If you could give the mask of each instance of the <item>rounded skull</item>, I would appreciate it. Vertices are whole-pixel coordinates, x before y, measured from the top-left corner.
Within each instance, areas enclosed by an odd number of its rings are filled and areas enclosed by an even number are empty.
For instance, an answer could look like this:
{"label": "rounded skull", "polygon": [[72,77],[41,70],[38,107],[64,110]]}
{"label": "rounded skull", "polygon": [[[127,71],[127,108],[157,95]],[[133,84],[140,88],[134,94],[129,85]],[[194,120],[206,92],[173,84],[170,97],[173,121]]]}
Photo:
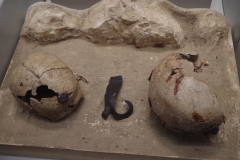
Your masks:
{"label": "rounded skull", "polygon": [[15,70],[10,87],[11,90],[14,97],[21,101],[28,109],[36,111],[40,115],[49,119],[56,122],[71,112],[77,105],[82,96],[82,92],[79,84],[77,79],[71,70],[67,67],[65,63],[60,60],[59,58],[52,54],[44,53],[33,53],[27,57],[25,61],[18,66]]}
{"label": "rounded skull", "polygon": [[[219,129],[218,127],[224,122],[225,118],[221,110],[218,105],[216,96],[211,91],[207,84],[203,82],[197,80],[190,76],[185,75],[182,70],[182,63],[178,60],[185,59],[193,63],[195,72],[201,72],[204,63],[199,63],[197,63],[198,59],[198,55],[181,54],[177,54],[172,54],[168,56],[159,63],[155,68],[150,78],[149,91],[149,99],[150,105],[152,109],[162,123],[169,129],[177,132],[186,133],[190,135],[208,135],[209,133],[216,134]],[[196,65],[200,64],[200,66]]]}

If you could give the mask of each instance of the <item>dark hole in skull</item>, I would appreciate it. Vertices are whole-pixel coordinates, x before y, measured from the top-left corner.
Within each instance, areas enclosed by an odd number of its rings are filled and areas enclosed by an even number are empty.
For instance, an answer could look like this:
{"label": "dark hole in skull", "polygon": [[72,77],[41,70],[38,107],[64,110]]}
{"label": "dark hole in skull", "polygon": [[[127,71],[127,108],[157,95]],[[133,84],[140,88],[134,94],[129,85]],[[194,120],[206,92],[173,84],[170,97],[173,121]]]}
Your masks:
{"label": "dark hole in skull", "polygon": [[30,106],[30,97],[32,97],[31,90],[28,90],[25,95],[26,96],[17,96],[20,100],[29,104]]}
{"label": "dark hole in skull", "polygon": [[70,109],[73,109],[74,107],[75,106],[71,105],[67,107]]}
{"label": "dark hole in skull", "polygon": [[186,54],[180,54],[181,58],[184,59],[188,60],[188,61],[193,63],[197,62],[197,61],[199,57],[198,55],[194,55],[188,54],[184,55]]}
{"label": "dark hole in skull", "polygon": [[39,101],[43,98],[51,98],[58,95],[57,93],[56,93],[52,90],[47,87],[49,86],[44,85],[40,85],[42,86],[37,87],[36,91],[37,95],[33,96],[35,95],[32,95],[31,90],[28,90],[25,95],[26,96],[17,96],[20,100],[29,104],[30,106],[30,98],[33,98]]}
{"label": "dark hole in skull", "polygon": [[58,95],[57,93],[56,93],[52,90],[47,87],[49,86],[43,85],[42,85],[38,87],[36,91],[37,95],[32,97],[36,99],[39,101],[42,99],[40,98],[51,98]]}

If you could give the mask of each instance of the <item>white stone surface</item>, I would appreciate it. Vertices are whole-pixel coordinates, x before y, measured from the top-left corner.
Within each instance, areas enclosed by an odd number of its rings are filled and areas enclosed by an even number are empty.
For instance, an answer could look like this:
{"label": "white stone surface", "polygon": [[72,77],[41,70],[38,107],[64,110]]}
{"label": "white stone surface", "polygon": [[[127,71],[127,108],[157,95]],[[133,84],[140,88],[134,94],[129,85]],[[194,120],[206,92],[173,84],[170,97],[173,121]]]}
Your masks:
{"label": "white stone surface", "polygon": [[114,44],[121,43],[134,44],[138,47],[144,47],[160,45],[168,45],[178,47],[183,39],[184,35],[181,27],[177,20],[172,15],[169,11],[165,9],[169,3],[165,1],[147,1],[139,0],[141,1],[119,0],[104,0],[85,10],[74,10],[51,3],[36,3],[29,8],[25,23],[22,29],[21,35],[27,37],[40,43],[49,43],[58,41],[72,37],[81,37],[96,43],[101,43],[105,44],[107,43]]}

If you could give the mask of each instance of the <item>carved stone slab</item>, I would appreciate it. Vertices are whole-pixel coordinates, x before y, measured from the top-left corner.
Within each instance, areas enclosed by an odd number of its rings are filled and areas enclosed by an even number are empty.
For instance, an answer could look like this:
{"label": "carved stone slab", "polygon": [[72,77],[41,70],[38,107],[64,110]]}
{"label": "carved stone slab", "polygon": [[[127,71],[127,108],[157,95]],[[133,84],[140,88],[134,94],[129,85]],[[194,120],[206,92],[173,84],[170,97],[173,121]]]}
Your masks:
{"label": "carved stone slab", "polygon": [[[82,11],[74,10],[50,3],[37,3],[29,8],[26,19],[21,32],[21,37],[4,80],[0,89],[0,153],[5,154],[57,158],[84,158],[107,159],[135,158],[139,159],[156,158],[163,157],[168,158],[225,159],[237,159],[239,150],[238,146],[239,110],[240,93],[236,65],[229,25],[226,19],[219,13],[206,9],[183,9],[163,0],[104,0],[90,8]],[[202,73],[194,73],[193,77],[208,84],[213,93],[217,94],[217,100],[226,117],[226,123],[221,125],[219,133],[215,136],[196,138],[178,135],[165,129],[151,111],[148,102],[148,87],[149,83],[147,79],[154,67],[167,55],[182,52],[197,52],[202,59],[209,61],[209,66],[205,67]],[[10,81],[14,77],[13,71],[29,54],[33,54],[37,52],[53,53],[68,65],[73,72],[83,76],[88,80],[89,84],[79,82],[84,90],[84,98],[74,112],[67,117],[58,122],[51,122],[25,109],[12,95],[9,89]],[[122,75],[124,79],[116,107],[119,112],[124,112],[126,108],[123,102],[126,98],[134,104],[134,110],[133,115],[123,121],[115,121],[111,116],[106,120],[102,120],[101,113],[104,108],[104,95],[109,78],[118,75]],[[191,73],[191,66],[185,68]]]}

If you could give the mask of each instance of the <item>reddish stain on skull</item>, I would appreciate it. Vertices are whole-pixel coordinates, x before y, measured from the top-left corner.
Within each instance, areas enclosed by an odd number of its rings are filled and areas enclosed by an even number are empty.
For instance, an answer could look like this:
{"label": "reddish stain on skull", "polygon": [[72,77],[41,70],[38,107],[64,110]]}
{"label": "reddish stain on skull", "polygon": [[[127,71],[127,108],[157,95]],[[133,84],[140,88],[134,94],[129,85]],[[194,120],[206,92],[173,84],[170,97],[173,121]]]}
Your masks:
{"label": "reddish stain on skull", "polygon": [[168,82],[172,79],[172,75],[169,75],[169,76],[166,81],[167,82]]}
{"label": "reddish stain on skull", "polygon": [[194,122],[205,122],[205,121],[202,116],[195,112],[193,112],[192,114],[192,118],[196,121]]}
{"label": "reddish stain on skull", "polygon": [[174,90],[174,95],[177,95],[179,85],[183,79],[184,77],[184,76],[182,73],[176,80],[176,82]]}

